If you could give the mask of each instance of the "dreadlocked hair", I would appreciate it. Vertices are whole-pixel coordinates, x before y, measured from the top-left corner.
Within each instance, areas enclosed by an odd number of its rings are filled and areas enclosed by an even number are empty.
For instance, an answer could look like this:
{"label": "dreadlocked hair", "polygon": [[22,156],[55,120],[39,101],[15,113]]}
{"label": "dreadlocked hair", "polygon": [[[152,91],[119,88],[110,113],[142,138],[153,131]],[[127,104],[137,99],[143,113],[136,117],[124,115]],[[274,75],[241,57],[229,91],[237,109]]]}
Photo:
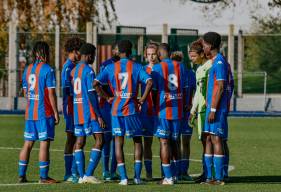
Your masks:
{"label": "dreadlocked hair", "polygon": [[80,47],[81,49],[82,44],[84,44],[84,41],[78,37],[72,37],[68,39],[67,40],[64,46],[66,52],[71,53],[69,52],[75,51],[79,51]]}
{"label": "dreadlocked hair", "polygon": [[49,50],[49,46],[46,42],[42,41],[37,41],[39,42],[36,42],[32,50],[32,54],[33,62],[35,62],[37,60],[43,61],[47,63],[49,62],[49,57],[50,53]]}

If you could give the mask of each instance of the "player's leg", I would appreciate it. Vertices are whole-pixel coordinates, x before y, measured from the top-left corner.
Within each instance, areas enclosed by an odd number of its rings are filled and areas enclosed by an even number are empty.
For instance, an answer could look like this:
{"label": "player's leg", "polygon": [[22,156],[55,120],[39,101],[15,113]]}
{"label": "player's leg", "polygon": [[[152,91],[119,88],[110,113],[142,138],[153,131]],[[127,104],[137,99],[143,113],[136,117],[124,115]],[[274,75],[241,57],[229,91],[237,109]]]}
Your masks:
{"label": "player's leg", "polygon": [[35,141],[30,141],[26,140],[20,152],[19,157],[19,183],[22,183],[27,182],[26,175],[27,168],[29,161],[31,151],[33,147]]}
{"label": "player's leg", "polygon": [[193,130],[188,124],[188,119],[183,119],[181,126],[181,143],[180,141],[181,147],[180,145],[181,150],[181,154],[180,169],[180,179],[188,181],[190,181],[193,179],[189,176],[188,172],[189,166],[190,148],[190,142],[193,131]]}
{"label": "player's leg", "polygon": [[181,164],[180,163],[181,155],[180,142],[181,144],[180,134],[182,122],[177,120],[169,120],[169,126],[171,131],[171,135],[170,139],[171,147],[172,163],[172,170],[175,183],[178,180],[180,172],[180,168]]}
{"label": "player's leg", "polygon": [[142,155],[143,151],[142,142],[142,137],[140,136],[138,136],[133,138],[134,144],[134,161],[135,159],[134,167],[135,173],[134,177],[135,181],[135,184],[139,184],[141,183],[140,179],[142,167]]}
{"label": "player's leg", "polygon": [[181,145],[182,143],[181,150],[182,148],[181,155],[181,175],[183,180],[187,180],[190,181],[193,179],[189,176],[188,172],[189,168],[190,149],[190,147],[191,135],[182,135],[182,140]]}
{"label": "player's leg", "polygon": [[152,178],[152,148],[153,138],[152,136],[148,137],[144,136],[144,149],[143,147],[144,153],[144,163],[146,171],[146,179],[151,180]]}
{"label": "player's leg", "polygon": [[76,165],[74,158],[74,146],[76,139],[73,132],[67,131],[69,132],[66,132],[67,137],[65,145],[64,155],[65,167],[65,172],[64,181],[72,181],[72,176],[74,176],[77,174],[77,170]]}
{"label": "player's leg", "polygon": [[173,181],[171,167],[170,161],[171,159],[170,152],[171,154],[170,147],[171,149],[169,138],[171,137],[171,133],[168,120],[159,118],[158,121],[158,126],[155,136],[159,138],[160,144],[160,154],[161,164],[163,171],[164,178],[163,179],[160,183],[161,184],[165,184],[172,185],[173,183]]}
{"label": "player's leg", "polygon": [[77,170],[79,174],[79,181],[81,182],[82,178],[83,179],[85,171],[85,157],[83,149],[86,143],[86,135],[84,129],[84,125],[75,125],[75,131],[76,141],[74,147],[74,156],[77,167]]}
{"label": "player's leg", "polygon": [[128,179],[125,164],[123,148],[124,144],[124,138],[126,130],[125,126],[124,117],[112,116],[112,133],[115,137],[115,153],[117,164],[117,168],[120,175],[120,178],[121,180],[119,184],[122,185],[128,185]]}
{"label": "player's leg", "polygon": [[55,122],[54,117],[49,117],[51,118],[47,118],[37,121],[36,124],[36,129],[38,132],[38,134],[40,142],[39,157],[40,177],[40,183],[48,184],[57,183],[57,181],[49,177],[48,172],[49,172],[50,158],[50,150],[49,152],[51,142],[54,138],[54,134]]}
{"label": "player's leg", "polygon": [[122,184],[127,185],[128,183],[128,179],[125,164],[123,148],[124,144],[124,136],[115,136],[115,152],[117,164],[117,167],[121,178],[121,182],[118,184],[124,185]]}
{"label": "player's leg", "polygon": [[110,170],[111,180],[119,180],[120,178],[120,177],[116,172],[117,166],[117,162],[115,152],[115,138],[116,137],[112,136],[111,147],[111,165]]}
{"label": "player's leg", "polygon": [[228,179],[228,175],[229,159],[229,149],[227,141],[227,139],[224,139],[223,142],[224,156],[224,160],[223,164],[224,162],[223,169],[223,175],[224,179]]}
{"label": "player's leg", "polygon": [[208,133],[203,133],[203,139],[202,137],[204,144],[205,142],[204,152],[203,161],[203,165],[205,168],[205,175],[204,177],[206,182],[210,182],[212,180],[212,176],[213,158],[213,148],[211,139],[211,135]]}
{"label": "player's leg", "polygon": [[19,178],[18,182],[21,183],[27,182],[26,175],[26,173],[29,161],[31,151],[35,142],[38,138],[38,135],[34,133],[36,133],[35,129],[35,125],[34,121],[26,120],[25,123],[24,140],[25,138],[24,144],[20,152],[19,157],[19,166],[18,170]]}
{"label": "player's leg", "polygon": [[102,150],[102,162],[103,178],[105,180],[110,180],[111,178],[109,167],[110,155],[111,149],[112,133],[110,132],[105,132],[104,135],[104,144]]}
{"label": "player's leg", "polygon": [[101,132],[97,133],[97,132],[93,134],[94,140],[95,138],[95,143],[93,147],[92,148],[90,155],[90,159],[85,176],[83,179],[85,183],[98,184],[102,182],[97,179],[97,178],[93,176],[96,168],[97,167],[101,157],[101,152],[103,145],[104,140],[103,137],[103,133]]}
{"label": "player's leg", "polygon": [[223,161],[224,153],[223,149],[222,138],[219,136],[215,135],[211,135],[211,139],[213,146],[214,152],[213,163],[215,171],[215,179],[218,183],[223,181]]}
{"label": "player's leg", "polygon": [[147,180],[151,180],[152,178],[152,145],[154,132],[156,124],[156,118],[154,117],[141,117],[143,130],[143,135],[144,141],[143,145],[144,155],[144,163],[146,171],[146,178]]}

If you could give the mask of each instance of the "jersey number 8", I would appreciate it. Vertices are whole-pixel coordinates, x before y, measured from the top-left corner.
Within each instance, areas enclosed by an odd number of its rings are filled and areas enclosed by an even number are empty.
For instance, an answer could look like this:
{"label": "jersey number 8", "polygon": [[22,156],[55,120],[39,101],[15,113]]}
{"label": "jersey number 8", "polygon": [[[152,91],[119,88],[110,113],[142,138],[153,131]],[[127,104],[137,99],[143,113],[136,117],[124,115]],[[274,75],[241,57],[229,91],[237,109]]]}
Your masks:
{"label": "jersey number 8", "polygon": [[178,87],[178,77],[174,74],[169,74],[168,79],[168,88],[172,91],[176,90]]}

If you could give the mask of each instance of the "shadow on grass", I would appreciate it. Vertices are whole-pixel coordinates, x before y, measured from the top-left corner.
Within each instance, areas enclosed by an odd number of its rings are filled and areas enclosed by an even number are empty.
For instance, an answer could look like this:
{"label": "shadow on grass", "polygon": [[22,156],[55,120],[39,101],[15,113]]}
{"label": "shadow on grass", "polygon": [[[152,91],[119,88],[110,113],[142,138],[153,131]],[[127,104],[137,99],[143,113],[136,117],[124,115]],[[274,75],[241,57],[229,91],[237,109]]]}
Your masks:
{"label": "shadow on grass", "polygon": [[228,182],[226,183],[253,183],[270,184],[281,184],[281,175],[279,176],[232,176],[230,177]]}

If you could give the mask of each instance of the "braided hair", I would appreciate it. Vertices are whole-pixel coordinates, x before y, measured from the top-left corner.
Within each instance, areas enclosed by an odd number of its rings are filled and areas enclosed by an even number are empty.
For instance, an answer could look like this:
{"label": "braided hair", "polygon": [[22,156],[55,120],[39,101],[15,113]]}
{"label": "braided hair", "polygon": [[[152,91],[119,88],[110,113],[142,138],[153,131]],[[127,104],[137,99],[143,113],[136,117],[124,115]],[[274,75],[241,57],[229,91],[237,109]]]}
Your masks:
{"label": "braided hair", "polygon": [[46,42],[42,41],[37,41],[39,42],[36,42],[32,50],[32,55],[33,63],[38,60],[41,61],[48,63],[49,63],[50,50],[49,46]]}

